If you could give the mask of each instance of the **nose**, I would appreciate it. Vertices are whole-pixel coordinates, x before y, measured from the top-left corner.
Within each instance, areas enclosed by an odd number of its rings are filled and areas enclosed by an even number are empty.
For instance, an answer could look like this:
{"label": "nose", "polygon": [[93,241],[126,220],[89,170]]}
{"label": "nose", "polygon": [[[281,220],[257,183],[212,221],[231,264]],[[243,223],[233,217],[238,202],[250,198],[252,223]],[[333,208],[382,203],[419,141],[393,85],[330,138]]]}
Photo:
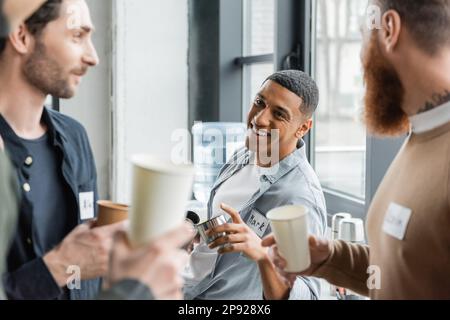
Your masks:
{"label": "nose", "polygon": [[92,41],[89,41],[87,45],[85,53],[82,61],[91,67],[93,67],[99,64],[99,58],[96,50],[94,45],[93,45]]}
{"label": "nose", "polygon": [[261,128],[268,127],[270,124],[270,116],[271,118],[270,108],[268,107],[266,107],[258,113],[255,117],[255,123],[257,127]]}

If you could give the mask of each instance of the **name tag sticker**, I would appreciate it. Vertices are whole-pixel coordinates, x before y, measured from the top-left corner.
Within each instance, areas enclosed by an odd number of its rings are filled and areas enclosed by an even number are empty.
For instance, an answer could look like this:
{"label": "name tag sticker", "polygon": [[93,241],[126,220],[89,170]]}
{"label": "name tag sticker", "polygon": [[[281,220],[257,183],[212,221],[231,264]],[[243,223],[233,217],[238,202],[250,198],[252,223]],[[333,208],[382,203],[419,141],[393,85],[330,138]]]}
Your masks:
{"label": "name tag sticker", "polygon": [[257,211],[253,210],[251,213],[249,218],[247,222],[247,225],[261,238],[263,237],[269,225],[269,223],[268,219]]}
{"label": "name tag sticker", "polygon": [[86,220],[93,219],[94,217],[94,192],[85,192],[79,194],[80,219],[82,220]]}
{"label": "name tag sticker", "polygon": [[383,231],[387,234],[402,241],[404,240],[407,228],[412,214],[412,210],[404,207],[395,203],[391,203],[388,209],[384,220],[383,227]]}

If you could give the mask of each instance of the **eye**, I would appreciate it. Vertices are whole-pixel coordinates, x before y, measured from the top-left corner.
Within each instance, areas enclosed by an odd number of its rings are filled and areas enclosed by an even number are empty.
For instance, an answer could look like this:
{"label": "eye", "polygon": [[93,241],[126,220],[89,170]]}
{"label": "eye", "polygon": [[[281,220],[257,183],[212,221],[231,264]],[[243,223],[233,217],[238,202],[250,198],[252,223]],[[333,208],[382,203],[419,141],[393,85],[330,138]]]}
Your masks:
{"label": "eye", "polygon": [[73,38],[78,41],[79,40],[83,37],[83,36],[82,32],[77,31],[73,33]]}
{"label": "eye", "polygon": [[282,119],[286,118],[285,117],[284,113],[280,111],[277,110],[275,111],[274,112],[275,117]]}
{"label": "eye", "polygon": [[263,107],[265,105],[263,100],[259,99],[261,98],[256,98],[254,104],[255,102],[255,105],[259,107]]}

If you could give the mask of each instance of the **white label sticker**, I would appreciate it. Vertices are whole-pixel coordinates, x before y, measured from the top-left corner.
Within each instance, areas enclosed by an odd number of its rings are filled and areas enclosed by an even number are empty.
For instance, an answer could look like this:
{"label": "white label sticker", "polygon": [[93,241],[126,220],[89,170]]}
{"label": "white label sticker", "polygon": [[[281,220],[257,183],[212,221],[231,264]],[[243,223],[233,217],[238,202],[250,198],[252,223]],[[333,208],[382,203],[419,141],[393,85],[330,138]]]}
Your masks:
{"label": "white label sticker", "polygon": [[269,223],[268,219],[257,211],[254,209],[251,213],[249,218],[247,222],[247,225],[261,238],[263,237],[269,225]]}
{"label": "white label sticker", "polygon": [[86,192],[84,193],[80,193],[79,196],[80,217],[81,220],[86,220],[93,219],[94,217],[94,192]]}
{"label": "white label sticker", "polygon": [[391,203],[387,211],[384,221],[383,227],[383,231],[387,234],[392,236],[402,241],[405,236],[408,224],[410,220],[412,214],[412,210],[399,205],[395,203]]}

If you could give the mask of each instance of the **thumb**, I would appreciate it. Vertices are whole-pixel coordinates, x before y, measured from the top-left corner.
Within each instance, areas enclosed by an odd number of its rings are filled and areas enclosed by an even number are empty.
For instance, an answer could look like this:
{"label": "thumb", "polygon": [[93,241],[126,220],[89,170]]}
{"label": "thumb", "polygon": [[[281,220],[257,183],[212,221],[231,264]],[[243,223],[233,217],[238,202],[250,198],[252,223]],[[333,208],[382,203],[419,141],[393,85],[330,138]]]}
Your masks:
{"label": "thumb", "polygon": [[310,236],[309,238],[309,242],[310,250],[314,250],[318,252],[329,251],[329,246],[330,244],[328,240],[320,238],[314,236]]}
{"label": "thumb", "polygon": [[309,245],[311,249],[316,248],[318,245],[318,241],[316,237],[314,236],[310,236],[309,239]]}

